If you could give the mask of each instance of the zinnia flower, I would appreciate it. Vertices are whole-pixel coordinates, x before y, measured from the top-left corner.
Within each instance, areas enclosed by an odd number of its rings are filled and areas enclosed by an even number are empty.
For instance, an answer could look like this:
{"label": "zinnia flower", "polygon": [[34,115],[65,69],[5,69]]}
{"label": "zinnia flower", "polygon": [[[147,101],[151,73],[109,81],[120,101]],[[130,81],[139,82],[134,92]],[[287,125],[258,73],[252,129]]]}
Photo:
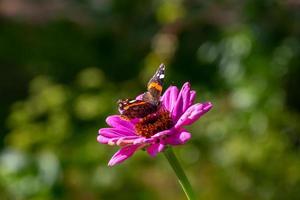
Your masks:
{"label": "zinnia flower", "polygon": [[[161,107],[158,111],[147,116],[141,119],[126,120],[122,119],[120,115],[114,115],[107,117],[106,122],[111,128],[100,128],[97,139],[101,144],[116,145],[121,147],[113,156],[107,165],[112,166],[121,163],[133,155],[138,149],[146,149],[149,155],[153,156],[153,157],[164,150],[166,146],[170,145],[172,146],[184,144],[191,138],[191,135],[184,127],[193,123],[212,108],[212,104],[210,102],[193,104],[196,94],[195,90],[191,90],[190,84],[187,81],[180,90],[175,86],[170,86],[161,97]],[[138,99],[142,98],[140,94],[137,98]]]}

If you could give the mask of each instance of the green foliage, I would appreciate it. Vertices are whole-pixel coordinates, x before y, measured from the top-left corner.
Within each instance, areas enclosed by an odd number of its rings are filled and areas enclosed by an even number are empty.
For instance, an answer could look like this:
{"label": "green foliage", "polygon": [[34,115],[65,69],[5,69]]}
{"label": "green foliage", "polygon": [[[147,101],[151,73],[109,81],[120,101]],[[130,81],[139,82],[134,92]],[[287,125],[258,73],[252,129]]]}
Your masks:
{"label": "green foliage", "polygon": [[6,1],[15,3],[16,12],[9,14],[8,3],[3,3],[0,24],[0,97],[0,127],[2,132],[0,155],[0,189],[1,199],[143,199],[185,199],[169,166],[161,155],[154,159],[141,150],[123,164],[112,168],[106,166],[111,155],[118,149],[96,143],[98,129],[106,126],[104,117],[117,112],[116,101],[121,98],[134,96],[145,90],[145,85],[156,67],[162,62],[167,66],[166,85],[179,85],[188,80],[198,93],[197,101],[212,101],[214,107],[209,113],[189,129],[193,137],[186,145],[175,149],[195,189],[199,199],[300,199],[300,122],[299,66],[300,46],[299,5],[293,1],[184,1],[178,0],[166,1],[74,1],[59,5],[45,1]]}

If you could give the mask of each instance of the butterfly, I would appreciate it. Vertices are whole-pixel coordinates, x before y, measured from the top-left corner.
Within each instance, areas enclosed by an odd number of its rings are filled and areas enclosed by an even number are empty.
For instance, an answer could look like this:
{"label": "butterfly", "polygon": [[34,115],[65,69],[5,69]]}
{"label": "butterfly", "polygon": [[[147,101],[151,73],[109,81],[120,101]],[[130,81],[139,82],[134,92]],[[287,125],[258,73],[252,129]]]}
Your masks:
{"label": "butterfly", "polygon": [[123,119],[127,119],[128,120],[136,118],[142,118],[150,114],[155,112],[159,109],[160,105],[160,98],[162,93],[163,87],[162,88],[165,75],[165,65],[161,64],[153,76],[149,81],[147,85],[147,91],[142,95],[142,99],[141,100],[133,99],[126,99],[120,100],[118,101],[119,111]]}

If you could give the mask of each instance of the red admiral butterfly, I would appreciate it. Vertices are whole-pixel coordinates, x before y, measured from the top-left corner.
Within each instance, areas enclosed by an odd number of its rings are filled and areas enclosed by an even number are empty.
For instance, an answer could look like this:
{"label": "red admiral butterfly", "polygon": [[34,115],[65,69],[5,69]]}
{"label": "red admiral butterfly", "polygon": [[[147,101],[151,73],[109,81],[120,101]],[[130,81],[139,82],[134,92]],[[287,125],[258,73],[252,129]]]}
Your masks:
{"label": "red admiral butterfly", "polygon": [[162,87],[165,74],[165,68],[164,64],[161,64],[154,75],[150,80],[148,83],[147,88],[147,92],[143,93],[142,100],[128,99],[120,100],[118,101],[119,109],[121,116],[125,119],[142,118],[150,114],[155,112],[159,109],[160,105],[160,97],[162,93]]}

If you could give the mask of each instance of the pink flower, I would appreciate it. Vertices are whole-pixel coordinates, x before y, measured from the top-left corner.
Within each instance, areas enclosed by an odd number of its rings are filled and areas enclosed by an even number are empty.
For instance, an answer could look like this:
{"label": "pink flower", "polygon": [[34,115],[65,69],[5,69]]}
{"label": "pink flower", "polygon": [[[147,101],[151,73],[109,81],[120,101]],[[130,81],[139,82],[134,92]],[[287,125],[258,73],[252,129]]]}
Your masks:
{"label": "pink flower", "polygon": [[[168,145],[180,145],[186,143],[191,137],[191,135],[184,127],[193,123],[212,108],[212,104],[210,102],[193,104],[196,94],[195,90],[191,90],[189,83],[185,83],[180,91],[176,86],[170,86],[165,92],[161,98],[161,107],[158,111],[147,116],[142,119],[136,119],[128,121],[121,118],[120,115],[114,115],[107,117],[106,121],[110,128],[100,128],[97,139],[101,144],[116,145],[122,147],[113,156],[107,165],[112,166],[120,163],[132,156],[138,149],[146,149],[151,156],[155,156],[160,152]],[[141,98],[141,95],[136,98]]]}

